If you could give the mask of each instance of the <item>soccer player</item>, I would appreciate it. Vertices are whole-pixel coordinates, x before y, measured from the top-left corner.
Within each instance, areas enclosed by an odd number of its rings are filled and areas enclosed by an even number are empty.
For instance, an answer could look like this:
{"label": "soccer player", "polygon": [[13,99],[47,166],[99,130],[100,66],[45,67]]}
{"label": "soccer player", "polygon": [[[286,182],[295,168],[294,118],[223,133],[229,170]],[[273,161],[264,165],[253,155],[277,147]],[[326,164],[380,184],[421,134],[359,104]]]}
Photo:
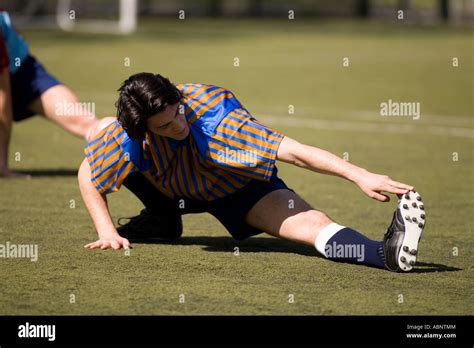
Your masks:
{"label": "soccer player", "polygon": [[8,151],[12,125],[12,121],[20,121],[37,114],[43,115],[47,119],[54,122],[74,135],[87,139],[88,132],[97,133],[98,121],[92,113],[81,105],[73,92],[48,73],[44,68],[29,52],[28,45],[13,27],[8,13],[0,10],[0,177],[29,177],[27,175],[11,172],[8,167]]}
{"label": "soccer player", "polygon": [[[412,186],[395,181],[385,175],[374,174],[321,149],[302,144],[257,121],[229,90],[215,86],[195,83],[174,85],[167,79],[157,74],[141,73],[129,77],[122,85],[117,103],[117,119],[110,122],[85,148],[86,157],[80,167],[78,176],[81,193],[99,236],[97,241],[87,244],[86,248],[129,248],[131,241],[178,238],[182,233],[181,214],[207,212],[217,218],[235,239],[240,240],[264,232],[274,236],[313,246],[328,259],[366,265],[396,271],[410,271],[414,265],[425,218],[423,202]],[[321,211],[313,208],[283,182],[277,175],[276,161],[282,161],[320,173],[339,176],[354,183],[368,196],[382,202],[390,200],[383,192],[398,194],[400,199],[391,223],[382,241],[371,240],[352,228],[339,225]],[[107,207],[106,195],[119,189],[123,183],[142,200],[146,209],[126,225],[115,229]]]}

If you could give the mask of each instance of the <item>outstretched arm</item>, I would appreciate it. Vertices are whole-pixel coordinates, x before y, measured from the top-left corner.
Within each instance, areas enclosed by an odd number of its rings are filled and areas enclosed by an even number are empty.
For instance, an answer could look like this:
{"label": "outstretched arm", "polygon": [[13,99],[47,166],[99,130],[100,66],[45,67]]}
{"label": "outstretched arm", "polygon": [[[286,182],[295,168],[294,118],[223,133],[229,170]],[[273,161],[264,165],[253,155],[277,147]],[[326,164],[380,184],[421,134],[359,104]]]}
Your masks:
{"label": "outstretched arm", "polygon": [[334,155],[327,151],[307,145],[302,144],[286,136],[281,143],[277,155],[278,160],[317,172],[325,174],[339,176],[355,183],[366,194],[370,197],[379,201],[386,202],[390,200],[388,196],[382,193],[383,191],[396,194],[403,194],[414,188],[412,186],[395,181],[385,175],[374,174],[362,168],[352,164]]}
{"label": "outstretched arm", "polygon": [[99,192],[91,182],[91,174],[89,164],[85,158],[79,169],[78,178],[81,194],[99,236],[99,239],[95,242],[86,245],[84,247],[94,249],[94,248],[109,249],[107,248],[120,249],[122,246],[124,249],[129,248],[130,244],[128,240],[120,236],[117,232],[115,228],[107,206],[106,195]]}

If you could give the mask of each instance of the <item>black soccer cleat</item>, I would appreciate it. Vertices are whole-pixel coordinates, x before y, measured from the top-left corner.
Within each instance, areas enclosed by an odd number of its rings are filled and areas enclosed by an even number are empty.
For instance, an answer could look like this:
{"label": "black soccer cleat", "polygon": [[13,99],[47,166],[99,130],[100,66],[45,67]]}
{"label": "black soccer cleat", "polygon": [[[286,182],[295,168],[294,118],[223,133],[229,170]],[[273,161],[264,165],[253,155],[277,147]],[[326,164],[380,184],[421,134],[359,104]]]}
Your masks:
{"label": "black soccer cleat", "polygon": [[[127,218],[121,218],[117,221],[119,225],[117,229],[118,234],[132,242],[170,241],[179,238],[182,233],[182,220],[179,214],[173,216],[169,215],[157,215],[149,213],[145,207],[138,216]],[[124,224],[120,221],[124,219],[129,220],[129,222]]]}
{"label": "black soccer cleat", "polygon": [[[426,217],[426,213],[422,204],[421,196],[413,190],[402,196],[394,213],[391,223],[384,236],[385,269],[396,272],[398,271],[407,272],[411,270],[415,264],[418,253],[418,245],[425,225]],[[415,201],[421,204],[409,204]],[[403,208],[403,216],[402,213],[402,206]]]}

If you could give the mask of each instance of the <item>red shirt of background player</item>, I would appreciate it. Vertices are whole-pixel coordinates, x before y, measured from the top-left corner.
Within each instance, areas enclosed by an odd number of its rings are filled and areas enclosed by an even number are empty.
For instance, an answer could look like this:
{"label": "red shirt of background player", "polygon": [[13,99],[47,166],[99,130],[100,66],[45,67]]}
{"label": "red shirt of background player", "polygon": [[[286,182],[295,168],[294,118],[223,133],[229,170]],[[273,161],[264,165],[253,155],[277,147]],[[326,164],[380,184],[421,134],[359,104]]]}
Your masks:
{"label": "red shirt of background player", "polygon": [[9,68],[9,59],[7,49],[6,49],[2,35],[0,35],[0,72],[2,72]]}

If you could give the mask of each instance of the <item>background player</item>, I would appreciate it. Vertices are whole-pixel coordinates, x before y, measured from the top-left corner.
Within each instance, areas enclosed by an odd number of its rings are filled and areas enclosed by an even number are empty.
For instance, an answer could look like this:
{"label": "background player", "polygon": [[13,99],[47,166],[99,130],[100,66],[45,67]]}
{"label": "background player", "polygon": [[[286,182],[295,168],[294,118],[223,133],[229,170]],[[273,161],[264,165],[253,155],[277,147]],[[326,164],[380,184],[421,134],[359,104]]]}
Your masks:
{"label": "background player", "polygon": [[[37,114],[42,115],[47,119],[59,125],[72,134],[87,139],[88,133],[93,132],[98,122],[94,115],[80,104],[75,94],[67,87],[63,85],[46,71],[42,65],[30,54],[27,44],[21,36],[13,28],[8,12],[0,11],[0,177],[17,177],[26,175],[12,172],[8,169],[8,151],[11,134],[12,122],[23,120]],[[64,112],[58,105],[73,105],[72,112]]]}

